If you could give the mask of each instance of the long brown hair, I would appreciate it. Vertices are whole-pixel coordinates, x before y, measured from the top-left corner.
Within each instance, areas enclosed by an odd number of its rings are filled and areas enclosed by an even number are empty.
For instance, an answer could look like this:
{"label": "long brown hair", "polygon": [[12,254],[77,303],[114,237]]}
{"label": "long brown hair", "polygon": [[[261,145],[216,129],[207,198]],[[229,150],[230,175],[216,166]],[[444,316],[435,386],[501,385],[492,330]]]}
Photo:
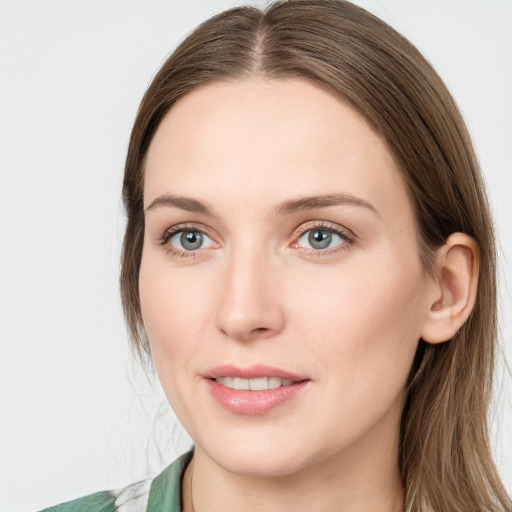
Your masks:
{"label": "long brown hair", "polygon": [[144,162],[148,147],[159,124],[174,103],[198,86],[221,80],[235,80],[255,76],[280,79],[300,77],[331,91],[361,114],[386,141],[397,162],[406,184],[416,215],[419,251],[425,270],[430,272],[436,251],[453,232],[463,232],[474,238],[480,249],[480,277],[477,301],[469,319],[450,342],[432,345],[420,340],[410,377],[400,434],[400,467],[405,491],[407,511],[469,512],[512,510],[512,504],[498,476],[490,453],[487,418],[491,392],[497,332],[496,265],[494,233],[486,196],[476,157],[465,125],[455,103],[441,79],[413,45],[384,22],[362,9],[342,0],[295,0],[291,2],[276,2],[263,11],[249,6],[231,9],[209,19],[188,36],[163,65],[144,96],[133,128],[126,162],[123,197],[128,219],[122,258],[121,289],[126,319],[134,345],[140,354],[151,356],[141,320],[138,282],[144,231],[143,196]]}

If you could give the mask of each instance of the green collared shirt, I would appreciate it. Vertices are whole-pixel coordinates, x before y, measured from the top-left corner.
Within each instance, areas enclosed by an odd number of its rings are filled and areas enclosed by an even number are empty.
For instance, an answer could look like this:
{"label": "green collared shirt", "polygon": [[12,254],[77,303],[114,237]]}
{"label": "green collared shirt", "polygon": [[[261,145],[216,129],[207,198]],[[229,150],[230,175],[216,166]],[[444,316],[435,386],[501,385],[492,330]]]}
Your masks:
{"label": "green collared shirt", "polygon": [[181,512],[181,483],[184,472],[192,458],[193,450],[180,457],[153,479],[148,479],[118,490],[98,492],[69,502],[45,509],[40,512]]}

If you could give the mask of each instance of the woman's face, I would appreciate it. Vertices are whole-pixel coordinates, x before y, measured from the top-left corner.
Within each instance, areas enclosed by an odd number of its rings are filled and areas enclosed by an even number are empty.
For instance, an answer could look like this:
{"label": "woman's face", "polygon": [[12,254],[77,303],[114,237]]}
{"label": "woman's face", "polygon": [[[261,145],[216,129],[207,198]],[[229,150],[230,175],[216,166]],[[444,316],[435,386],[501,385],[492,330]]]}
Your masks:
{"label": "woman's face", "polygon": [[154,136],[147,156],[144,199],[146,223],[140,280],[142,314],[158,375],[172,407],[199,449],[222,468],[243,474],[275,476],[289,474],[332,458],[349,461],[384,450],[395,455],[404,388],[428,307],[426,296],[427,279],[420,263],[413,212],[404,185],[386,145],[361,117],[336,97],[303,80],[253,80],[205,85],[180,100],[165,117]]}

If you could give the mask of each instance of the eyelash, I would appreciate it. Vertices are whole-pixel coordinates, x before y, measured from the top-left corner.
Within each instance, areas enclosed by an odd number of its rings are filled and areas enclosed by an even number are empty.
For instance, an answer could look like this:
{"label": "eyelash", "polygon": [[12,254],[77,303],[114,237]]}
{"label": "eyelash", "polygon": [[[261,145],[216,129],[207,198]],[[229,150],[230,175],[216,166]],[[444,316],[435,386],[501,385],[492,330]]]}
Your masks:
{"label": "eyelash", "polygon": [[197,257],[200,250],[182,251],[173,247],[169,242],[177,234],[181,232],[198,232],[207,236],[213,240],[208,233],[208,231],[203,227],[198,226],[194,224],[180,224],[167,230],[160,239],[160,245],[165,246],[166,252],[172,256],[172,257],[193,258]]}
{"label": "eyelash", "polygon": [[[330,255],[340,251],[346,250],[355,244],[357,238],[353,232],[340,226],[323,221],[317,221],[304,224],[300,228],[291,245],[293,249],[302,249],[309,256],[321,257]],[[203,226],[199,226],[195,224],[181,224],[168,229],[159,240],[161,246],[165,246],[166,252],[173,257],[191,258],[195,258],[200,255],[201,249],[184,251],[175,248],[169,243],[173,236],[182,232],[198,232],[209,237],[214,242],[214,246],[218,245]],[[343,241],[343,242],[331,248],[323,249],[309,249],[298,246],[298,242],[303,235],[313,230],[323,231],[338,235]]]}
{"label": "eyelash", "polygon": [[[357,238],[353,232],[338,225],[323,221],[311,222],[313,223],[307,223],[301,226],[298,233],[295,237],[292,247],[306,251],[308,256],[321,257],[329,256],[338,252],[346,250],[355,244]],[[333,247],[322,250],[320,249],[308,249],[297,246],[298,242],[302,236],[311,231],[323,231],[337,235],[342,239],[342,243]]]}

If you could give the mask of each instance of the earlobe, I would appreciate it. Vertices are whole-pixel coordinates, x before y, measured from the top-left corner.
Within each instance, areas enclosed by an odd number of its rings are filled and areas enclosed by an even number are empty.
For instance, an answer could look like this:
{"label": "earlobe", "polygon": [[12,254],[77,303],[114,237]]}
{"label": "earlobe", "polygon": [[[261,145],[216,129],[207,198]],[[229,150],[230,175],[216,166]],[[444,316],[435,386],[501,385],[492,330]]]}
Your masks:
{"label": "earlobe", "polygon": [[474,239],[468,235],[461,233],[454,233],[447,239],[445,244],[438,250],[435,267],[435,276],[432,280],[427,304],[428,308],[422,330],[422,340],[434,344],[444,342],[451,339],[468,318],[474,306],[477,294],[479,270],[479,249]]}

